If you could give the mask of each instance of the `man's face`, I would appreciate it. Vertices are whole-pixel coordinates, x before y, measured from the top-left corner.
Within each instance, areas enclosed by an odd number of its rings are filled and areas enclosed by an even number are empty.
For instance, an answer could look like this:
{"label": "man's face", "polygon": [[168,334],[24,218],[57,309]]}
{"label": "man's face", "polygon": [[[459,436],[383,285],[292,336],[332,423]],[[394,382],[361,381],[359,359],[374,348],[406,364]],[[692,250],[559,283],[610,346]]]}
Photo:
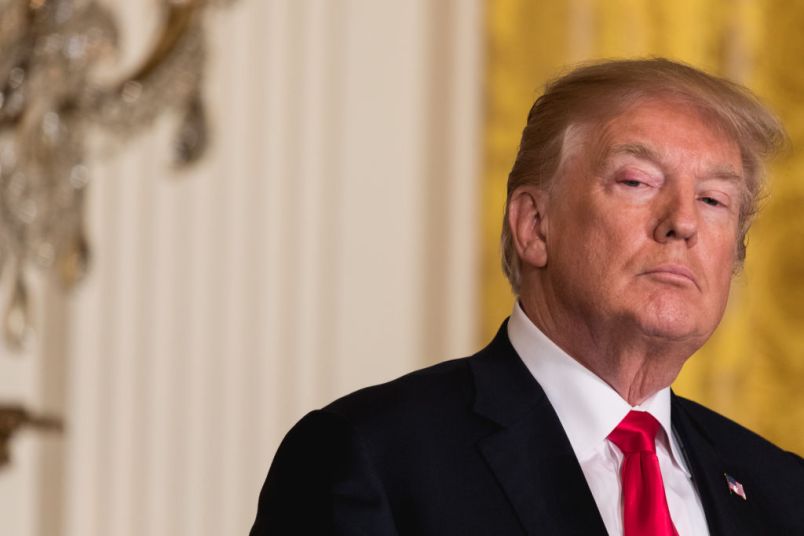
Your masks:
{"label": "man's face", "polygon": [[679,102],[655,99],[643,101],[606,123],[601,135],[594,135],[570,153],[550,196],[547,214],[545,284],[571,316],[605,324],[608,329],[637,330],[646,335],[670,340],[705,341],[719,323],[726,304],[736,257],[738,224],[744,181],[740,150],[733,141],[714,128],[712,123],[694,109]]}

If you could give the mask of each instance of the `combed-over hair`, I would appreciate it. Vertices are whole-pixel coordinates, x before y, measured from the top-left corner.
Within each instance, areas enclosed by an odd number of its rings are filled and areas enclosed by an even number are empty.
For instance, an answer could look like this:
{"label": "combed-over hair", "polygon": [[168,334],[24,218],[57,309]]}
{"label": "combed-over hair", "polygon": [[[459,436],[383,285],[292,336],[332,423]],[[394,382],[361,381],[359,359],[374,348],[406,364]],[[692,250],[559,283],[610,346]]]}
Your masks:
{"label": "combed-over hair", "polygon": [[740,149],[746,178],[746,194],[740,207],[737,253],[738,264],[744,260],[746,251],[746,235],[763,190],[765,162],[785,145],[787,138],[780,121],[746,88],[723,78],[716,77],[684,64],[662,58],[606,61],[582,65],[547,84],[544,92],[531,107],[514,164],[508,178],[506,203],[501,240],[503,270],[516,294],[520,291],[520,261],[514,246],[508,219],[509,206],[513,192],[519,187],[529,184],[548,189],[558,170],[563,156],[565,139],[570,127],[583,124],[602,125],[643,99],[657,98],[678,101],[680,105],[691,106],[712,119],[715,125],[736,142]]}

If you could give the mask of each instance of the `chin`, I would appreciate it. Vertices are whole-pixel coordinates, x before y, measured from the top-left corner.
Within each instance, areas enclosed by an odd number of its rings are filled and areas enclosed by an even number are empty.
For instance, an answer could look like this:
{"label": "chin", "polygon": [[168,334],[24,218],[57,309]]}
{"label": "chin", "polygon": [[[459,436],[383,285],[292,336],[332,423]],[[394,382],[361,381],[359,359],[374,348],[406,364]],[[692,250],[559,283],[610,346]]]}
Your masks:
{"label": "chin", "polygon": [[706,337],[700,330],[686,322],[640,322],[641,331],[648,337],[658,339],[662,339],[667,341],[688,342],[699,340],[705,341]]}
{"label": "chin", "polygon": [[702,345],[714,329],[706,327],[712,323],[705,321],[707,316],[706,311],[686,301],[669,299],[649,301],[636,316],[637,323],[645,334],[653,338],[665,339],[669,341],[695,341],[700,340]]}

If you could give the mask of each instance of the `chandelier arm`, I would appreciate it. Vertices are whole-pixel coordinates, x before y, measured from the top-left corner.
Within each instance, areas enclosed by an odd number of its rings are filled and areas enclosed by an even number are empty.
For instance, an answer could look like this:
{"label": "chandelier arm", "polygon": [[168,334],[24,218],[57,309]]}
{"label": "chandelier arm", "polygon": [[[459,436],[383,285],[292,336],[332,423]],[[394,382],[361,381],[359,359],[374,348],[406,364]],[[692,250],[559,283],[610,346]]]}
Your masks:
{"label": "chandelier arm", "polygon": [[142,82],[150,76],[173,51],[189,29],[194,16],[201,4],[199,0],[188,0],[184,3],[168,2],[166,21],[162,31],[154,46],[141,64],[128,75],[123,77],[115,86],[117,94],[121,92],[126,84],[132,82]]}
{"label": "chandelier arm", "polygon": [[[4,338],[9,348],[21,349],[29,338],[32,324],[24,272],[37,267],[56,271],[65,288],[72,288],[86,274],[91,251],[83,221],[84,190],[88,181],[86,137],[91,128],[102,128],[125,139],[153,121],[161,112],[175,110],[181,113],[174,148],[177,168],[196,162],[207,144],[208,133],[200,92],[205,54],[201,17],[211,0],[161,0],[162,18],[153,40],[134,68],[111,80],[93,84],[92,69],[107,52],[117,50],[117,25],[110,11],[97,0],[82,2],[75,0],[7,0],[16,3],[12,19],[2,17],[4,29],[11,20],[15,33],[4,35],[0,81],[0,272],[14,271],[14,293],[0,305],[0,338]],[[218,5],[228,5],[234,0],[217,0]]]}

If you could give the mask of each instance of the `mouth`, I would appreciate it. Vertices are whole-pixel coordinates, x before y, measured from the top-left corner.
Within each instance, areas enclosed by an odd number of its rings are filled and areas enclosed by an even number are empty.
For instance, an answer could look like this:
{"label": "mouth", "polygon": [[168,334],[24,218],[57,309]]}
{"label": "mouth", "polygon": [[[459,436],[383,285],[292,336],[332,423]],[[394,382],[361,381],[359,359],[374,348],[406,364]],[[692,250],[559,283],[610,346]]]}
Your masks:
{"label": "mouth", "polygon": [[666,264],[651,268],[642,273],[648,275],[661,281],[673,284],[686,286],[693,285],[700,290],[700,288],[693,272],[685,266],[676,264]]}

